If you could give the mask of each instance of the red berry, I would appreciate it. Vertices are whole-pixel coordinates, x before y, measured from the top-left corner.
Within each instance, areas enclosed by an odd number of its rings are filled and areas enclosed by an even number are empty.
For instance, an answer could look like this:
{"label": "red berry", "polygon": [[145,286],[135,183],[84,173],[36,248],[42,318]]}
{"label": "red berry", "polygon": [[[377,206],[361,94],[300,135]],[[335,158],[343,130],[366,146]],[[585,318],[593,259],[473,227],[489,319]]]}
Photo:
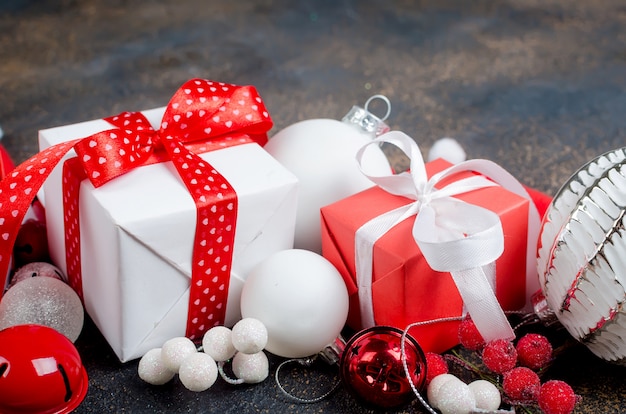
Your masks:
{"label": "red berry", "polygon": [[538,370],[546,366],[551,361],[553,349],[548,339],[544,336],[539,334],[529,333],[522,337],[517,343],[516,348],[520,365],[527,367],[534,370]]}
{"label": "red berry", "polygon": [[502,374],[510,370],[516,366],[517,362],[517,352],[512,342],[504,339],[496,339],[486,344],[482,354],[483,362],[488,369],[498,374]]}
{"label": "red berry", "polygon": [[469,350],[479,350],[483,348],[485,344],[485,341],[476,327],[472,319],[469,316],[464,319],[461,322],[458,329],[458,337],[460,344]]}
{"label": "red berry", "polygon": [[443,357],[439,354],[428,352],[427,351],[426,355],[426,365],[427,369],[426,384],[428,385],[433,378],[439,375],[448,373],[448,367],[447,363]]}
{"label": "red berry", "polygon": [[573,412],[577,399],[575,394],[571,387],[565,382],[557,380],[552,380],[546,382],[541,386],[538,401],[540,408],[546,414],[569,414]]}
{"label": "red berry", "polygon": [[516,367],[504,374],[502,385],[505,394],[512,400],[526,402],[536,401],[539,395],[541,385],[539,376],[532,370],[526,367]]}

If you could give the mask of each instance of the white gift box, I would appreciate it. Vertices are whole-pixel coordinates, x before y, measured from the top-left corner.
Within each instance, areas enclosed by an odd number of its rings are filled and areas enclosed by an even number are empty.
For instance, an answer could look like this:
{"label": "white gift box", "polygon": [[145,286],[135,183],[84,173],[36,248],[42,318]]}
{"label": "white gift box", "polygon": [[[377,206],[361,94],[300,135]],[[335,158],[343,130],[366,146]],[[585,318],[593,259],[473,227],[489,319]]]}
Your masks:
{"label": "white gift box", "polygon": [[[79,203],[80,207],[81,256],[83,292],[86,310],[123,363],[138,358],[152,348],[160,347],[169,338],[185,335],[188,307],[192,252],[196,221],[196,206],[171,162],[140,167],[95,189],[87,179],[81,183]],[[293,247],[297,196],[297,179],[255,142],[198,154],[225,177],[236,191],[238,199],[237,221],[225,325],[230,326],[240,319],[240,295],[247,273],[269,254]],[[51,174],[39,194],[45,209],[51,259],[66,273],[64,236],[61,162]],[[58,143],[84,137],[113,127],[103,119],[39,131],[39,144],[41,150]],[[165,107],[142,112],[153,126],[159,126]],[[65,157],[76,156],[73,150]]]}

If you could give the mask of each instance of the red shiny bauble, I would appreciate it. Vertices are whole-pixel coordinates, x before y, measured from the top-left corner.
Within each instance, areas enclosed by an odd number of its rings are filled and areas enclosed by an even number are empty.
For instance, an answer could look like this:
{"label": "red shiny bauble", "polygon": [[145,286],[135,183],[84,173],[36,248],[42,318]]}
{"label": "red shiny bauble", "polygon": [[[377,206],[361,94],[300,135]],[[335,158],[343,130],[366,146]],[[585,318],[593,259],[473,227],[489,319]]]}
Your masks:
{"label": "red shiny bauble", "polygon": [[[359,332],[348,341],[341,355],[340,364],[340,372],[342,380],[350,392],[363,402],[381,408],[392,408],[401,406],[411,401],[415,396],[411,388],[403,367],[401,351],[402,331],[396,328],[384,326],[376,326]],[[413,383],[418,390],[422,391],[426,380],[426,358],[420,346],[411,336],[406,335],[405,352],[408,369]]]}
{"label": "red shiny bauble", "polygon": [[22,224],[18,232],[13,251],[17,267],[34,262],[44,262],[49,261],[49,254],[47,238],[47,232],[45,223],[35,219],[29,219]]}
{"label": "red shiny bauble", "polygon": [[81,403],[87,393],[88,378],[78,353],[71,341],[54,329],[39,325],[18,325],[0,331],[0,412],[4,414],[32,413],[51,414],[69,413]]}

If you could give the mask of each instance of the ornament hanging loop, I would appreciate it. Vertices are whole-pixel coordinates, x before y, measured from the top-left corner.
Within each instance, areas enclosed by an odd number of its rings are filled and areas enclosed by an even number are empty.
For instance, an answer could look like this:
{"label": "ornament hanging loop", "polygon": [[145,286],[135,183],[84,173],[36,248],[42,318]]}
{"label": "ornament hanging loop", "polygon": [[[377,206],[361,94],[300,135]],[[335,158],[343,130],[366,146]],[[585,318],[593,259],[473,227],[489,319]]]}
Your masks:
{"label": "ornament hanging loop", "polygon": [[389,99],[384,95],[380,94],[376,94],[367,99],[364,106],[365,111],[369,111],[368,107],[371,102],[375,99],[379,99],[383,101],[386,105],[387,106],[387,110],[385,114],[381,119],[381,121],[386,121],[388,118],[391,112],[391,103]]}
{"label": "ornament hanging loop", "polygon": [[318,397],[307,399],[298,397],[286,390],[280,380],[280,372],[285,365],[296,363],[307,368],[311,367],[317,359],[318,355],[312,357],[291,359],[284,361],[278,366],[275,372],[275,381],[281,393],[290,399],[298,403],[305,404],[312,404],[323,400],[337,390],[340,384],[339,380],[327,391]]}
{"label": "ornament hanging loop", "polygon": [[[385,122],[391,112],[391,104],[388,98],[383,95],[378,94],[370,97],[366,102],[364,108],[355,105],[351,109],[343,118],[342,122],[354,125],[362,131],[372,135],[372,138],[383,134],[389,131],[390,127]],[[375,99],[379,99],[386,103],[388,109],[382,119],[368,111],[369,104]]]}

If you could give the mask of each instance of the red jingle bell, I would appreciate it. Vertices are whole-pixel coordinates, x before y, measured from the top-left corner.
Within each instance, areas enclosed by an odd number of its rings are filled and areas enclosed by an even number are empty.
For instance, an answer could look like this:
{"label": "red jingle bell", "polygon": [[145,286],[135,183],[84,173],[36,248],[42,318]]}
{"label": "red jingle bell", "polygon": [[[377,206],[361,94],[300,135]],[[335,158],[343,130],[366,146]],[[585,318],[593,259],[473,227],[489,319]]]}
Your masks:
{"label": "red jingle bell", "polygon": [[47,238],[47,231],[45,223],[35,219],[27,219],[22,225],[19,230],[14,246],[14,258],[18,267],[33,262],[45,262],[49,261],[49,254]]}
{"label": "red jingle bell", "polygon": [[69,413],[81,403],[87,393],[88,378],[78,353],[72,342],[63,335],[51,328],[39,325],[18,325],[0,331],[0,412],[4,414],[32,413],[51,414]]}
{"label": "red jingle bell", "polygon": [[[403,367],[401,351],[402,331],[396,328],[384,326],[376,326],[359,332],[347,342],[341,355],[340,366],[340,374],[343,382],[351,393],[367,404],[382,408],[392,408],[401,406],[411,401],[415,397]],[[426,380],[426,357],[418,343],[411,336],[406,335],[405,351],[408,370],[411,374],[411,379],[417,390],[422,390]]]}

